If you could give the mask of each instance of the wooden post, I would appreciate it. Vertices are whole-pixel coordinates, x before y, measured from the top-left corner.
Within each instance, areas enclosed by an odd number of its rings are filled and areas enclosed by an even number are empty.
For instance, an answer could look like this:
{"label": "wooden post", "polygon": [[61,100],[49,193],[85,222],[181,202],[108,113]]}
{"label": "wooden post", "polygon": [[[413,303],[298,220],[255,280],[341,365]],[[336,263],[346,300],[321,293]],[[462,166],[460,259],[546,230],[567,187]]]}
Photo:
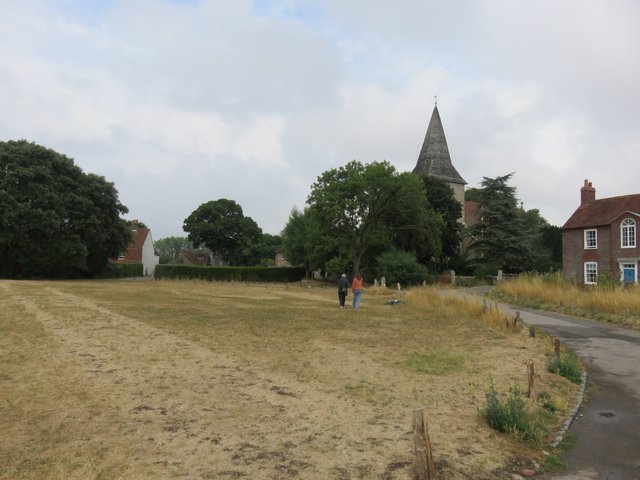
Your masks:
{"label": "wooden post", "polygon": [[560,340],[558,337],[554,337],[554,344],[555,356],[558,358],[560,358]]}
{"label": "wooden post", "polygon": [[435,479],[436,472],[432,456],[432,449],[429,437],[426,415],[423,409],[414,410],[413,419],[413,431],[416,460],[417,480],[431,480]]}
{"label": "wooden post", "polygon": [[528,361],[527,363],[528,379],[528,388],[527,397],[531,399],[534,394],[534,386],[535,370],[534,366],[533,361]]}
{"label": "wooden post", "polygon": [[519,320],[520,320],[520,311],[516,311],[516,314],[513,320],[513,326],[514,330],[517,328]]}
{"label": "wooden post", "polygon": [[535,328],[534,326],[530,326],[529,329],[529,333],[530,337],[535,337]]}

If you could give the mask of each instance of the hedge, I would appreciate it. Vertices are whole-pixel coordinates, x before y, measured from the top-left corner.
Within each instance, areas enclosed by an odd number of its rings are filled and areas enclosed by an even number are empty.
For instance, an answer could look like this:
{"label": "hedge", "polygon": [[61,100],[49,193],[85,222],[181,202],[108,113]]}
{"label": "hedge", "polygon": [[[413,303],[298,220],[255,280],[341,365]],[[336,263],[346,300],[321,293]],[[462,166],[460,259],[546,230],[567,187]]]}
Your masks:
{"label": "hedge", "polygon": [[104,278],[123,278],[143,276],[143,263],[133,262],[121,263],[109,262],[106,266],[105,270],[101,276]]}
{"label": "hedge", "polygon": [[289,282],[298,281],[304,278],[306,273],[304,268],[284,267],[252,267],[204,266],[182,265],[165,264],[156,266],[154,276],[157,279],[197,279],[213,281],[236,281],[259,282]]}

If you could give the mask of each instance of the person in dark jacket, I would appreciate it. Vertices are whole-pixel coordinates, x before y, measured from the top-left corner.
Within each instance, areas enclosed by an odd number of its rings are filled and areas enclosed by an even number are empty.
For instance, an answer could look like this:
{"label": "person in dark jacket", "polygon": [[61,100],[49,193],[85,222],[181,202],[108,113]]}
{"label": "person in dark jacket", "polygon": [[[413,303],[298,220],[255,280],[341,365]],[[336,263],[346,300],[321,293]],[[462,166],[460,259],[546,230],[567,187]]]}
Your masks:
{"label": "person in dark jacket", "polygon": [[341,309],[344,308],[346,297],[348,292],[349,282],[346,276],[346,274],[342,274],[340,279],[338,283],[338,295],[340,307]]}

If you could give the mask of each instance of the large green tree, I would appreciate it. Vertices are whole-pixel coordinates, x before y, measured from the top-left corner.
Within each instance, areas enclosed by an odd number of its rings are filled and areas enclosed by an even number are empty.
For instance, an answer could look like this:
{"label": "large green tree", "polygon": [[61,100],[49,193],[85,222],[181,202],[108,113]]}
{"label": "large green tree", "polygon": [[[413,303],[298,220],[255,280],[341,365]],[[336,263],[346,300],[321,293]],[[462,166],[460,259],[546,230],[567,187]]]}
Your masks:
{"label": "large green tree", "polygon": [[444,226],[442,236],[442,253],[438,262],[440,267],[451,267],[456,261],[460,254],[460,248],[462,237],[463,227],[459,220],[462,215],[462,204],[455,199],[453,190],[446,182],[434,177],[421,177],[426,191],[429,204],[433,210],[441,215],[444,222]]}
{"label": "large green tree", "polygon": [[550,225],[545,225],[541,227],[542,239],[542,244],[550,253],[551,262],[553,263],[553,268],[560,269],[562,268],[562,232],[561,227]]}
{"label": "large green tree", "polygon": [[312,186],[307,202],[309,207],[302,220],[314,234],[306,236],[307,259],[313,268],[321,261],[342,267],[349,266],[355,272],[366,266],[373,266],[376,257],[393,247],[414,252],[419,259],[432,260],[441,254],[441,234],[443,226],[442,218],[429,208],[421,178],[409,173],[398,174],[393,166],[386,162],[375,162],[368,164],[353,161],[342,167],[324,172]]}
{"label": "large green tree", "polygon": [[[303,211],[294,208],[282,233],[283,252],[286,259],[292,264],[305,267],[308,275],[312,270],[325,269],[328,260],[337,259],[340,263],[335,266],[336,270],[346,271],[348,264],[347,260],[341,260],[341,242],[322,225],[318,217],[308,205]],[[346,257],[346,249],[342,248],[344,255]]]}
{"label": "large green tree", "polygon": [[7,277],[72,277],[96,275],[104,271],[109,258],[114,258],[127,247],[130,237],[130,230],[121,216],[129,210],[120,203],[114,184],[97,175],[84,173],[70,158],[39,145],[22,140],[16,141],[0,142],[0,275]]}
{"label": "large green tree", "polygon": [[188,240],[195,246],[204,245],[214,253],[217,263],[223,261],[231,265],[239,265],[243,263],[243,251],[262,238],[262,231],[253,219],[244,216],[241,206],[232,200],[224,199],[218,199],[201,205],[184,220],[183,230],[188,233]]}
{"label": "large green tree", "polygon": [[551,226],[541,215],[538,209],[533,209],[527,210],[521,209],[520,213],[523,217],[526,235],[528,236],[532,263],[528,266],[527,270],[546,271],[562,268],[562,246],[561,229],[555,226]]}
{"label": "large green tree", "polygon": [[243,249],[242,254],[242,264],[250,266],[254,266],[258,265],[263,266],[272,266],[275,261],[275,254],[282,249],[282,238],[278,235],[263,233],[256,241]]}
{"label": "large green tree", "polygon": [[506,271],[517,272],[528,269],[533,262],[532,253],[532,231],[518,205],[515,187],[508,185],[513,173],[504,176],[493,178],[484,177],[479,190],[479,200],[481,207],[481,220],[470,228],[472,242],[470,246],[477,262],[493,264]]}

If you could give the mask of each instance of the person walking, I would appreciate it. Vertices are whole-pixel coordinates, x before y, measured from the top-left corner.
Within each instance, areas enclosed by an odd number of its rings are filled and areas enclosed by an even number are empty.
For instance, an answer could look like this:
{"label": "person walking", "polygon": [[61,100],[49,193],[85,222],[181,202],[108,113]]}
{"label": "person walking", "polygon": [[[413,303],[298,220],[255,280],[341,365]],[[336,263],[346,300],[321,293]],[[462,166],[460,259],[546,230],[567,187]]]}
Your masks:
{"label": "person walking", "polygon": [[362,278],[359,273],[356,273],[352,283],[353,300],[352,305],[352,309],[359,309],[360,307],[361,300],[363,289],[363,282]]}
{"label": "person walking", "polygon": [[349,283],[346,274],[342,274],[339,280],[338,285],[338,295],[340,308],[343,309],[345,304],[346,297],[348,292]]}

